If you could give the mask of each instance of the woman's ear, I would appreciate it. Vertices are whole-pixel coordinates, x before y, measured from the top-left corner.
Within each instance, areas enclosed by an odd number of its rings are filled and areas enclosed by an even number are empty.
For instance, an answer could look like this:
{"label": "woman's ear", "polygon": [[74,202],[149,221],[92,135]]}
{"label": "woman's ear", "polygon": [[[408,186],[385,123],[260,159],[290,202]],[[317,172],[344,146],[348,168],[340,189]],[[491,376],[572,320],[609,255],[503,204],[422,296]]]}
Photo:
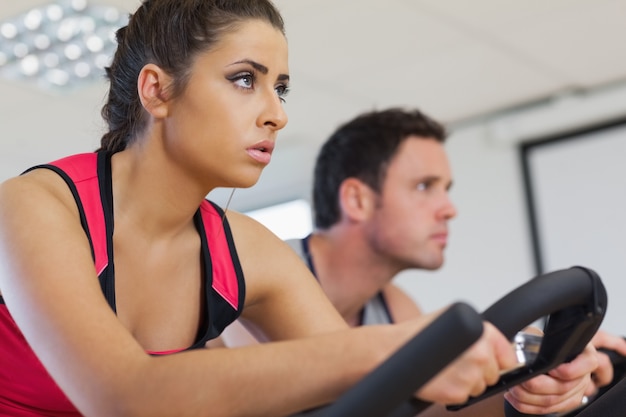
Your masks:
{"label": "woman's ear", "polygon": [[361,221],[367,219],[373,211],[376,203],[375,198],[375,192],[367,185],[358,179],[354,178],[346,178],[339,187],[339,202],[341,210],[341,216],[351,221]]}
{"label": "woman's ear", "polygon": [[138,94],[141,102],[146,111],[151,114],[154,118],[165,118],[168,114],[168,88],[171,82],[171,77],[167,74],[158,66],[154,64],[147,64],[141,69],[138,79]]}

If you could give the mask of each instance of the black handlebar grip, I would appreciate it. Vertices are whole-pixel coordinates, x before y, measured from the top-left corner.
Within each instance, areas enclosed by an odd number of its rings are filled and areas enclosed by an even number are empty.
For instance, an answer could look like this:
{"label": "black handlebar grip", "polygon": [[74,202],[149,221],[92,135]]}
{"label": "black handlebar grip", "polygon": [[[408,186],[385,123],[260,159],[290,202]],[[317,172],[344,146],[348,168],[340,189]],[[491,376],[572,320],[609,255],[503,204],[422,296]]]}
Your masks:
{"label": "black handlebar grip", "polygon": [[[318,409],[296,415],[311,417],[345,417],[349,416],[370,417],[386,416],[409,398],[449,363],[481,337],[483,329],[482,319],[479,313],[467,304],[458,302],[451,306],[380,365],[340,397],[336,402]],[[414,400],[409,417],[431,405],[431,403]]]}
{"label": "black handlebar grip", "polygon": [[528,325],[541,318],[572,306],[587,306],[594,309],[593,313],[603,315],[606,309],[607,301],[607,296],[600,279],[594,271],[581,267],[574,267],[540,275],[528,281],[499,300],[482,313],[483,318],[496,326],[508,339],[512,340],[516,333]]}

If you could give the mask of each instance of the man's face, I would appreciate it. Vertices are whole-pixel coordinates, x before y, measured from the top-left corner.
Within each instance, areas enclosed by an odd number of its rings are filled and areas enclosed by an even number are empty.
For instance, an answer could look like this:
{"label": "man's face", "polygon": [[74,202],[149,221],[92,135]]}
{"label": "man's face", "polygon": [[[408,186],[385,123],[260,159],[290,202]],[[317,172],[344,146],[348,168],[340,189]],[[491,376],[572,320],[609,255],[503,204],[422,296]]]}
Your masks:
{"label": "man's face", "polygon": [[419,268],[433,270],[442,266],[444,259],[443,252],[448,240],[448,221],[456,215],[456,209],[450,200],[448,192],[452,181],[452,176],[448,160],[442,143],[435,140],[418,137],[411,137],[405,140],[390,163],[377,202],[377,207],[368,227],[368,237],[375,250],[403,268]]}

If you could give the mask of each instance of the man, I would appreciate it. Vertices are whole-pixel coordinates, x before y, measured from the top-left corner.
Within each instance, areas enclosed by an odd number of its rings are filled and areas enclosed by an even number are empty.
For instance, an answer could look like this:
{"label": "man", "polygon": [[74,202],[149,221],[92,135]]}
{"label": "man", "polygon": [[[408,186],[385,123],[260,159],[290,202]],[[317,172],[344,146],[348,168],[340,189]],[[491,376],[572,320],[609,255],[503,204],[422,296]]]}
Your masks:
{"label": "man", "polygon": [[[339,127],[322,146],[315,165],[313,190],[314,232],[303,239],[291,240],[287,242],[305,261],[336,308],[351,326],[400,322],[420,315],[421,311],[414,301],[391,281],[399,272],[413,268],[433,270],[442,267],[448,236],[448,223],[457,213],[448,193],[452,183],[452,174],[444,146],[446,132],[442,125],[417,110],[388,109],[363,114]],[[597,388],[593,384],[572,388],[573,383],[581,383],[579,379],[584,366],[574,361],[558,368],[548,376],[534,378],[531,386],[516,388],[505,395],[506,399],[521,411],[537,414],[539,408],[530,406],[531,396],[548,391],[559,384],[562,393],[571,390],[579,395],[570,394],[567,399],[561,399],[560,411],[578,408],[582,394],[589,395]],[[453,415],[502,416],[502,396],[496,396]],[[597,385],[604,385],[612,380],[612,368],[605,355],[593,354],[600,363],[595,372]],[[609,347],[626,355],[626,341],[603,333],[597,337],[598,346]],[[230,329],[223,336],[227,344],[243,344],[241,332]],[[443,415],[446,411],[434,407],[422,415]],[[556,401],[545,397],[543,401]]]}

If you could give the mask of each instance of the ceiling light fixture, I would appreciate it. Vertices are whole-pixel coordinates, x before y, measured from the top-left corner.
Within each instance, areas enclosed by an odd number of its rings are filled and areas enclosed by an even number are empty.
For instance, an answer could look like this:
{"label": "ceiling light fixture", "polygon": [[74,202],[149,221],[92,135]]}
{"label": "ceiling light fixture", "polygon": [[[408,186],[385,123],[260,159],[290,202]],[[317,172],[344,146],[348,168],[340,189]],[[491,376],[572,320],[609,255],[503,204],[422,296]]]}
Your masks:
{"label": "ceiling light fixture", "polygon": [[118,28],[127,24],[129,15],[113,7],[88,4],[88,0],[57,0],[56,2],[34,8],[15,17],[0,22],[0,77],[34,83],[43,88],[64,91],[77,88],[104,77],[104,68],[110,63],[116,47],[115,32]]}

